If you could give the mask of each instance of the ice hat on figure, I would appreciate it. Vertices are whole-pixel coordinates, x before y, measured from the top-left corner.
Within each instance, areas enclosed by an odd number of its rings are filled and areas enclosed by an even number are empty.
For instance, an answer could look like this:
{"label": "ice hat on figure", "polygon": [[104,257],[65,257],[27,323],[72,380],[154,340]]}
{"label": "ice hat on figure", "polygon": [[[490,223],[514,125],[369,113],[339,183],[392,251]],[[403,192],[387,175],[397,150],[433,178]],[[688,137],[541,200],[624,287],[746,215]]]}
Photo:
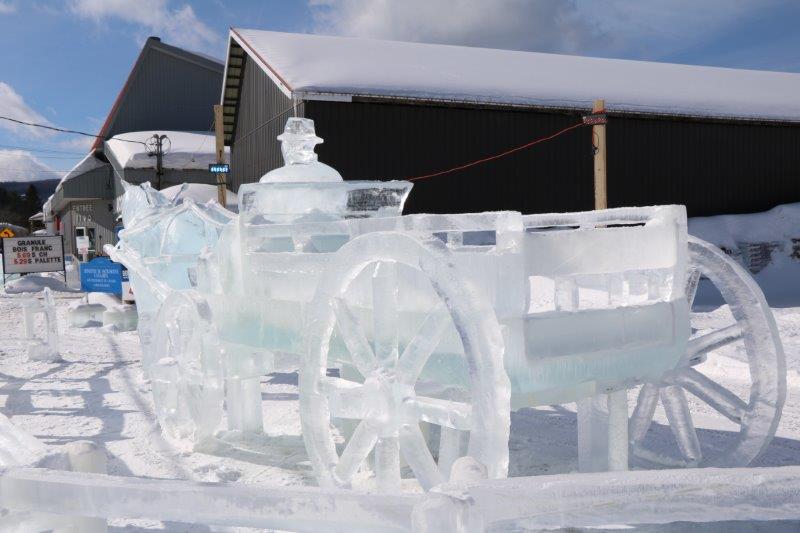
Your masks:
{"label": "ice hat on figure", "polygon": [[260,179],[260,183],[291,182],[339,182],[344,181],[338,171],[327,165],[318,161],[318,157],[314,150],[316,145],[322,143],[323,139],[315,135],[314,121],[310,119],[297,117],[292,117],[287,120],[284,132],[276,138],[281,142],[281,149],[284,160],[284,165],[267,173]]}

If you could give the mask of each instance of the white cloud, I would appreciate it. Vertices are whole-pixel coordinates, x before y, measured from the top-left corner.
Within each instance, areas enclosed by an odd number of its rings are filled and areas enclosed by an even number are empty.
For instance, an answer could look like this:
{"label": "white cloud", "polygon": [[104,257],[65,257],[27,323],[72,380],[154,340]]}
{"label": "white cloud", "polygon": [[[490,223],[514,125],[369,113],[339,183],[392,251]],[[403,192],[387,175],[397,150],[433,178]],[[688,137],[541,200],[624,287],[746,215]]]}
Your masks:
{"label": "white cloud", "polygon": [[314,19],[314,32],[352,36],[548,52],[575,53],[585,55],[658,59],[704,43],[735,23],[746,20],[756,12],[787,1],[779,0],[616,0],[492,0],[308,0]]}
{"label": "white cloud", "polygon": [[159,35],[168,43],[196,50],[208,50],[216,47],[220,40],[220,36],[208,26],[198,19],[191,5],[185,4],[173,8],[168,0],[72,0],[70,7],[73,12],[80,16],[99,23],[107,19],[117,19],[137,26],[151,34]]}
{"label": "white cloud", "polygon": [[0,182],[6,182],[10,181],[25,182],[47,179],[60,178],[63,173],[53,170],[48,166],[37,159],[31,152],[23,150],[0,150]]}
{"label": "white cloud", "polygon": [[68,138],[61,140],[57,143],[58,148],[63,150],[70,151],[80,152],[88,154],[96,138],[92,137],[79,135],[75,135]]}
{"label": "white cloud", "polygon": [[[4,82],[0,81],[0,114],[16,119],[27,122],[46,124],[50,124],[47,119],[27,105],[22,96],[15,91],[13,87]],[[0,128],[8,130],[14,133],[36,138],[43,138],[53,135],[48,130],[22,125],[5,120],[0,120]]]}
{"label": "white cloud", "polygon": [[400,2],[389,0],[309,0],[317,32],[386,39],[524,50],[572,53],[581,52],[604,43],[609,38],[590,21],[581,19],[575,0],[497,0],[490,2],[483,0],[407,0]]}
{"label": "white cloud", "polygon": [[0,14],[8,14],[16,12],[17,9],[15,4],[10,2],[0,1]]}

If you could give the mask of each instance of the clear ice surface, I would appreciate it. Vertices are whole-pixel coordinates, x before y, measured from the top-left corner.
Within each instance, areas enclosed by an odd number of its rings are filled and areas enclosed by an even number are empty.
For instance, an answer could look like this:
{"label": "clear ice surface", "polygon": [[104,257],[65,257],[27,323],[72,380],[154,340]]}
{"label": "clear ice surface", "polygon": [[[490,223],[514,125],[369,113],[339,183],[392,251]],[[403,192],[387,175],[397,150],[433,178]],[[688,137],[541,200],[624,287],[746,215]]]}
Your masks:
{"label": "clear ice surface", "polygon": [[[688,238],[683,206],[661,206],[563,214],[525,215],[515,212],[401,216],[411,183],[345,181],[320,167],[313,150],[319,140],[310,120],[292,118],[280,138],[287,165],[239,189],[238,216],[213,203],[173,205],[147,185],[128,188],[123,201],[124,232],[110,255],[127,265],[137,300],[144,366],[153,381],[154,399],[164,433],[195,443],[213,435],[223,421],[236,433],[262,432],[260,377],[274,370],[278,357],[300,367],[300,415],[307,452],[322,486],[352,486],[371,476],[378,490],[393,491],[404,485],[403,464],[427,490],[447,480],[459,458],[467,454],[485,465],[490,478],[507,475],[510,409],[578,401],[580,470],[627,470],[629,441],[634,454],[655,458],[641,445],[659,400],[664,405],[684,466],[704,464],[685,394],[690,392],[736,422],[743,428],[736,445],[707,464],[744,465],[753,460],[774,435],[785,395],[785,362],[771,313],[753,280],[710,246]],[[745,344],[754,380],[748,405],[691,366],[719,345],[740,340]],[[719,286],[738,323],[709,335],[692,333],[690,308],[698,270]],[[645,383],[629,423],[626,390]],[[345,440],[337,450],[335,432]]]}
{"label": "clear ice surface", "polygon": [[[43,297],[41,301],[35,298],[30,298],[23,300],[22,305],[23,309],[25,336],[27,344],[27,355],[30,360],[43,361],[60,361],[58,323],[57,325],[55,304],[50,287],[45,287],[43,291]],[[44,336],[38,334],[36,324],[38,315],[43,318],[44,326]]]}

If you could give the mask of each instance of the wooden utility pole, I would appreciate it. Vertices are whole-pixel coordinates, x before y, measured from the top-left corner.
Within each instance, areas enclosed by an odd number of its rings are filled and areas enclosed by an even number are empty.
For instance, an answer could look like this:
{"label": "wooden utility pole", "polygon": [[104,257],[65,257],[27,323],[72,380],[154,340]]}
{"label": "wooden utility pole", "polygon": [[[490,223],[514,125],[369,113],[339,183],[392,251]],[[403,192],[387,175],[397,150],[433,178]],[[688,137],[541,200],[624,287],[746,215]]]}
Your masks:
{"label": "wooden utility pole", "polygon": [[[216,159],[217,163],[225,163],[224,142],[224,133],[223,110],[223,106],[218,104],[213,106],[214,110],[215,137],[216,139]],[[226,193],[227,187],[226,182],[227,174],[223,173],[217,173],[218,201],[222,207],[226,207]]]}
{"label": "wooden utility pole", "polygon": [[[607,196],[607,178],[606,155],[606,124],[597,124],[592,127],[592,140],[594,148],[594,180],[595,210],[605,209],[608,207]],[[604,100],[600,99],[594,101],[592,113],[605,113],[605,104]]]}

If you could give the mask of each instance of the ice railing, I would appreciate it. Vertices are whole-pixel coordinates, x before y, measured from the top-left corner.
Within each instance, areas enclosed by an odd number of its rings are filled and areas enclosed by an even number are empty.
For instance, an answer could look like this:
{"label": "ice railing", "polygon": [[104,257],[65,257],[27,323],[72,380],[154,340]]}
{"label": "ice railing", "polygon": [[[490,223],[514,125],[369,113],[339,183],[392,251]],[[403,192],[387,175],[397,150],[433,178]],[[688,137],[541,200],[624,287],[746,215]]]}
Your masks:
{"label": "ice railing", "polygon": [[654,207],[610,209],[602,211],[561,214],[527,215],[522,217],[525,228],[526,265],[531,291],[530,312],[571,311],[586,309],[607,309],[654,302],[674,300],[683,296],[688,261],[686,212],[684,206],[658,206]]}

